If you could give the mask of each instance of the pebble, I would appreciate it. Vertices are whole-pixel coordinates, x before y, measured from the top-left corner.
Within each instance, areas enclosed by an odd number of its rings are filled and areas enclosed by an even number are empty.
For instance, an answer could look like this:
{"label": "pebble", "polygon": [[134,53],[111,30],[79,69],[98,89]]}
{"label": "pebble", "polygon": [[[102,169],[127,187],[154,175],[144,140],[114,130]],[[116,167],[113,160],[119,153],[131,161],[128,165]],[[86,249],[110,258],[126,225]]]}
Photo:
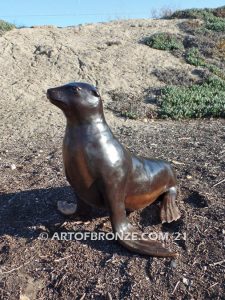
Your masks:
{"label": "pebble", "polygon": [[30,298],[25,295],[20,295],[20,296],[19,300],[30,300]]}
{"label": "pebble", "polygon": [[170,265],[171,265],[172,268],[176,268],[177,266],[177,262],[174,260],[172,260]]}
{"label": "pebble", "polygon": [[77,204],[75,203],[69,203],[65,201],[58,201],[57,203],[57,207],[60,212],[65,215],[71,215],[75,213],[77,208]]}
{"label": "pebble", "polygon": [[183,283],[188,286],[189,284],[189,280],[187,278],[183,277],[182,280]]}
{"label": "pebble", "polygon": [[11,170],[15,170],[16,168],[16,166],[17,165],[13,164],[9,167],[11,167]]}

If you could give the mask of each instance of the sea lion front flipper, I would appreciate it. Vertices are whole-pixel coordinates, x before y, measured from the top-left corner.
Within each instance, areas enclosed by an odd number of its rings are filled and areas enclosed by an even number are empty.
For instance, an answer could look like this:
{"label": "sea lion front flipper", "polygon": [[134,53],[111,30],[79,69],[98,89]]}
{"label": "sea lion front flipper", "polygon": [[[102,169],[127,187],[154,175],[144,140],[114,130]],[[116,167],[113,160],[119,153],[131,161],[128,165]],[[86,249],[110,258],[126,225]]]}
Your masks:
{"label": "sea lion front flipper", "polygon": [[125,247],[131,251],[142,254],[161,257],[178,257],[177,253],[171,252],[167,249],[162,246],[160,242],[146,238],[145,238],[139,233],[135,229],[129,222],[126,216],[126,213],[124,201],[124,197],[119,188],[118,187],[117,192],[114,193],[107,188],[108,193],[104,195],[108,207],[110,211],[110,217],[113,230],[115,234],[116,239]]}

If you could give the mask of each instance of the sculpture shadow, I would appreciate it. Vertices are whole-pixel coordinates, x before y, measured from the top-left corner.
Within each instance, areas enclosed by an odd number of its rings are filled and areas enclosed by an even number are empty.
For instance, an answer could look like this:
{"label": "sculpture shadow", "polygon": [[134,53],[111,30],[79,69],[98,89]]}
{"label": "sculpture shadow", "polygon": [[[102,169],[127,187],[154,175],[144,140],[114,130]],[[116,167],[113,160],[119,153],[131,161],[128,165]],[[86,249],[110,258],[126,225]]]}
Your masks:
{"label": "sculpture shadow", "polygon": [[[59,187],[43,189],[35,189],[6,194],[0,194],[0,237],[6,235],[24,238],[29,242],[39,238],[40,233],[47,230],[49,237],[52,237],[53,233],[56,232],[60,234],[60,232],[72,232],[64,226],[65,221],[69,222],[80,220],[84,221],[84,219],[78,216],[73,216],[67,217],[62,215],[57,209],[57,201],[61,200],[70,202],[74,202],[74,195],[72,190],[68,185],[63,187]],[[130,252],[120,245],[118,242],[109,240],[94,240],[88,239],[86,240],[79,240],[79,242],[89,245],[90,247],[111,255],[116,253],[126,257],[132,257],[136,254]],[[107,211],[90,208],[90,214],[88,218],[84,218],[86,222],[88,220],[93,221],[98,218],[109,217]],[[73,232],[76,233],[93,232],[85,229],[85,225],[83,223],[74,227]],[[100,232],[104,231],[101,225],[97,224],[95,231]]]}
{"label": "sculpture shadow", "polygon": [[[70,202],[74,202],[74,196],[72,188],[69,186],[60,187],[41,189],[35,189],[6,194],[0,194],[0,237],[6,235],[24,238],[29,242],[35,239],[38,239],[41,232],[47,231],[51,238],[55,232],[60,233],[71,232],[71,229],[64,225],[65,221],[69,222],[80,220],[85,221],[89,220],[95,222],[95,230],[88,230],[84,223],[79,224],[72,227],[75,234],[80,233],[89,232],[91,235],[92,231],[105,233],[112,232],[110,229],[106,231],[102,225],[109,217],[108,213],[104,210],[90,208],[90,214],[88,213],[85,219],[75,215],[68,217],[62,215],[57,209],[57,201],[61,200]],[[130,252],[120,245],[118,242],[106,239],[102,240],[83,239],[78,241],[80,242],[105,253],[112,255],[116,253],[122,256],[128,257],[132,257],[137,254]],[[144,227],[156,225],[160,223],[159,214],[160,208],[157,201],[140,212],[140,225]],[[172,228],[170,230],[174,231],[174,226],[177,222],[173,222]],[[104,218],[102,219],[98,222],[97,218]],[[169,230],[166,227],[161,230]],[[150,258],[147,256],[143,255],[143,257]]]}
{"label": "sculpture shadow", "polygon": [[160,210],[159,201],[157,200],[158,201],[150,205],[143,209],[140,213],[140,222],[139,222],[141,226],[146,227],[160,224],[161,223],[160,218]]}
{"label": "sculpture shadow", "polygon": [[[61,200],[63,201],[74,202],[74,195],[72,189],[68,186],[61,187],[42,189],[35,189],[14,193],[4,194],[0,194],[0,236],[7,234],[13,236],[28,238],[37,238],[40,232],[36,232],[36,227],[40,226],[44,226],[51,230],[57,229],[67,220],[75,220],[80,217],[75,216],[67,217],[63,216],[57,209],[57,201]],[[90,214],[89,220],[106,215],[104,211],[99,211],[93,210]]]}

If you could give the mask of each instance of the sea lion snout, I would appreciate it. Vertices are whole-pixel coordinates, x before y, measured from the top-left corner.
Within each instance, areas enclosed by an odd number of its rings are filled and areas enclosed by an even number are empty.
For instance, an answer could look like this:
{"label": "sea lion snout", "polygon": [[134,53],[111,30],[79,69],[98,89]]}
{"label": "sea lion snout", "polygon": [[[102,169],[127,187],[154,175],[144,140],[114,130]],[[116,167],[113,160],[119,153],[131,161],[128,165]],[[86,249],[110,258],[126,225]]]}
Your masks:
{"label": "sea lion snout", "polygon": [[51,88],[47,90],[47,97],[51,102],[58,101],[65,101],[65,99],[64,99],[62,91],[61,92],[59,88]]}
{"label": "sea lion snout", "polygon": [[48,89],[46,94],[48,99],[51,100],[53,95],[52,96],[53,92],[54,94],[53,89]]}

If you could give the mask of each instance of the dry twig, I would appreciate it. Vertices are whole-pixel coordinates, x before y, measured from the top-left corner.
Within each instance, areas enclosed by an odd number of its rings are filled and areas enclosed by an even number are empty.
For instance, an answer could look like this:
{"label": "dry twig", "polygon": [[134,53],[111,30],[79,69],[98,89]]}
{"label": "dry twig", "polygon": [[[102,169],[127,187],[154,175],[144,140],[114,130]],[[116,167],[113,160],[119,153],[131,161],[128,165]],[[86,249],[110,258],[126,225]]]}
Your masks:
{"label": "dry twig", "polygon": [[213,187],[217,186],[225,181],[225,179],[224,179],[219,182],[213,185]]}

